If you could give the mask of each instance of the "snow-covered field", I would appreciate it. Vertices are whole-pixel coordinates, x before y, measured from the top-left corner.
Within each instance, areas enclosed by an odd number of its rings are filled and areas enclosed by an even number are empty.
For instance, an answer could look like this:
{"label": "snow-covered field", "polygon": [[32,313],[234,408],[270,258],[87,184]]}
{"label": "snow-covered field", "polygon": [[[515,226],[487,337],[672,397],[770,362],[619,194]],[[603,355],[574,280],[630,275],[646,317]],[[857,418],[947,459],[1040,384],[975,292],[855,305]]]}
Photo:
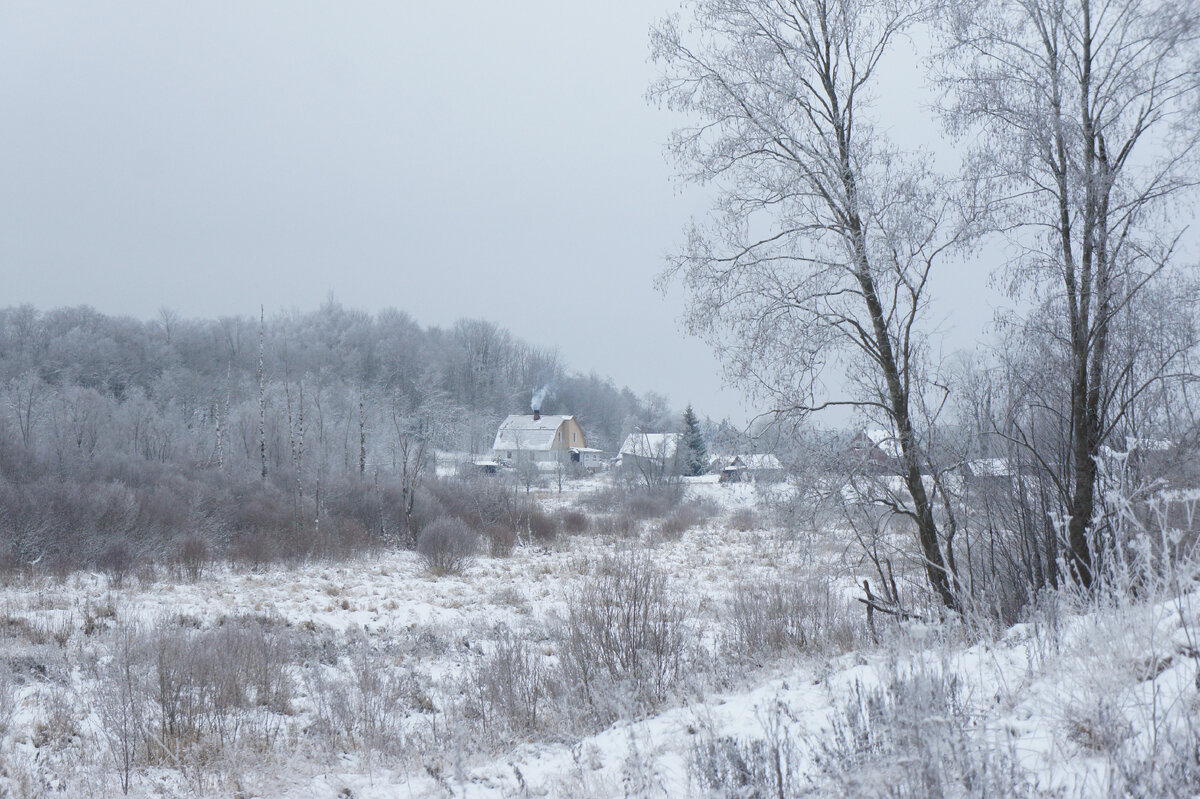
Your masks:
{"label": "snow-covered field", "polygon": [[[130,796],[377,797],[1009,796],[1198,795],[1200,596],[1189,585],[1142,603],[1082,604],[1050,596],[1027,622],[1005,630],[884,624],[873,641],[851,593],[858,580],[833,532],[792,538],[761,524],[739,532],[729,514],[757,504],[755,488],[698,482],[688,492],[721,509],[674,540],[648,522],[637,540],[593,534],[562,536],[549,546],[520,546],[507,558],[480,557],[461,575],[433,576],[412,551],[386,551],[351,561],[260,571],[215,567],[194,583],[168,578],[133,580],[118,589],[98,574],[18,581],[0,593],[0,796],[120,796],[127,785]],[[571,705],[581,694],[563,686],[573,615],[605,571],[638,556],[663,573],[681,648],[669,689],[649,701],[618,680],[609,716]],[[772,609],[798,606],[749,603],[798,585],[815,621],[780,631],[780,645],[748,649],[746,623],[773,625]],[[570,508],[603,482],[600,478],[539,497],[548,510]],[[173,671],[184,656],[210,664],[187,679]],[[505,693],[525,685],[529,670],[546,677],[533,696]],[[518,656],[501,657],[514,640],[521,642]],[[183,715],[194,710],[197,723],[185,729]]]}

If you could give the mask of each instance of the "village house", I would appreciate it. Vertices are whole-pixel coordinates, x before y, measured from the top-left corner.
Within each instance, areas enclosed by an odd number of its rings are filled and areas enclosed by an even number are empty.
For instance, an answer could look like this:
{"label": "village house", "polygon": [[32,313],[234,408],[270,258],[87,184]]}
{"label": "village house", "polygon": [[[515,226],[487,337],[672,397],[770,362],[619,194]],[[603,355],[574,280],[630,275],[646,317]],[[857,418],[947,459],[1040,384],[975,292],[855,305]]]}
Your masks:
{"label": "village house", "polygon": [[893,471],[901,458],[900,442],[891,432],[881,429],[867,429],[859,432],[849,443],[846,454],[853,459],[860,461],[868,472]]}
{"label": "village house", "polygon": [[678,456],[681,437],[678,433],[632,433],[626,437],[619,454],[621,470],[659,479],[666,476],[677,476],[682,471]]}
{"label": "village house", "polygon": [[719,475],[719,483],[729,483],[756,480],[769,481],[782,479],[784,467],[776,455],[768,453],[759,453],[720,458],[714,468],[709,469]]}
{"label": "village house", "polygon": [[498,461],[510,463],[523,461],[541,464],[560,464],[578,463],[587,469],[598,469],[602,464],[603,451],[587,447],[584,432],[576,419],[570,415],[543,415],[536,411],[529,415],[509,415],[498,429],[493,446],[493,457]]}

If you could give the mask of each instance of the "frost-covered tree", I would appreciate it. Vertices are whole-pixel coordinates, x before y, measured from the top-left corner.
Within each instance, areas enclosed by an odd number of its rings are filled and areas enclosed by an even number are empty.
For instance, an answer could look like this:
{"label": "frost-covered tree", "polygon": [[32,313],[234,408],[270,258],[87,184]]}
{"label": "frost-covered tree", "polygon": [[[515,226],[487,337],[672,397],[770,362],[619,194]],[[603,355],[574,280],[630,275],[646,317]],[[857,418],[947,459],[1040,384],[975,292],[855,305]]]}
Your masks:
{"label": "frost-covered tree", "polygon": [[1097,456],[1136,398],[1175,372],[1176,353],[1139,355],[1136,347],[1121,346],[1121,326],[1140,322],[1133,316],[1142,296],[1158,283],[1180,281],[1171,271],[1179,235],[1190,208],[1180,195],[1196,183],[1197,103],[1200,98],[1200,4],[1188,0],[970,0],[950,5],[945,21],[946,48],[941,62],[951,128],[978,143],[967,191],[991,204],[993,228],[1008,236],[1016,254],[1010,269],[1013,286],[1034,288],[1038,301],[1032,319],[1047,320],[1036,332],[1063,354],[1061,426],[1068,431],[1069,457],[1056,476],[1065,512],[1068,557],[1075,579],[1086,585],[1092,581],[1097,484]]}
{"label": "frost-covered tree", "polygon": [[[803,416],[832,406],[855,407],[893,429],[901,449],[899,472],[912,499],[894,508],[914,521],[927,582],[942,605],[957,607],[952,540],[940,530],[934,515],[935,497],[921,479],[925,458],[918,422],[916,395],[924,389],[921,325],[936,262],[966,233],[948,193],[934,178],[927,159],[906,156],[887,140],[886,126],[874,123],[873,82],[893,42],[924,17],[921,3],[906,0],[694,0],[685,3],[689,21],[668,17],[652,30],[652,53],[663,72],[650,96],[694,121],[674,134],[669,147],[684,181],[715,187],[717,202],[712,214],[688,228],[682,249],[670,262],[665,278],[680,280],[690,296],[686,325],[721,354],[728,376],[770,403],[780,415]],[[829,393],[825,379],[830,365],[845,367],[851,378],[846,395]]]}

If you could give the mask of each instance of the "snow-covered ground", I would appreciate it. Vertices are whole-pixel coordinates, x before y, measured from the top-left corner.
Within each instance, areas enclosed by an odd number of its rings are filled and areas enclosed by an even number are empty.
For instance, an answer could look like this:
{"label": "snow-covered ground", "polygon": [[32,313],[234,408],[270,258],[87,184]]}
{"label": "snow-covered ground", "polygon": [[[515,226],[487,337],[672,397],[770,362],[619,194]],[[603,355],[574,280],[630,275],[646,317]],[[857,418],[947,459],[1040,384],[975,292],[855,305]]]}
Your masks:
{"label": "snow-covered ground", "polygon": [[[674,539],[656,534],[651,520],[638,540],[589,534],[561,538],[550,546],[519,546],[510,558],[479,558],[461,575],[433,576],[412,551],[385,551],[350,561],[261,571],[214,567],[196,582],[146,578],[115,589],[99,574],[14,582],[0,595],[0,783],[0,796],[120,796],[124,763],[129,763],[131,796],[485,797],[1045,795],[1049,796],[1198,795],[1195,744],[1200,741],[1199,594],[1189,587],[1149,602],[1086,606],[1052,596],[1023,625],[992,632],[949,626],[883,625],[876,642],[867,635],[852,593],[859,578],[818,534],[797,539],[771,529],[734,530],[729,513],[758,504],[754,485],[725,486],[702,480],[688,484],[689,494],[723,510]],[[611,554],[646,550],[687,618],[689,671],[663,701],[596,729],[553,724],[500,734],[469,712],[480,669],[508,629],[529,643],[537,659],[551,665],[563,658],[561,634],[573,593]],[[124,630],[180,629],[198,634],[234,625],[247,618],[289,643],[282,674],[293,688],[287,703],[248,711],[267,734],[206,729],[207,748],[175,761],[154,750],[155,707],[121,702],[113,677]],[[824,586],[831,610],[844,615],[845,630],[784,651],[756,654],[730,649],[739,591],[808,582]],[[332,696],[367,713],[368,691],[329,692],[328,683],[365,685],[384,672],[402,674],[405,682],[372,717],[383,733],[355,720],[344,735],[319,734]],[[547,510],[572,508],[605,477],[538,493]],[[138,735],[125,737],[112,708],[133,707]],[[162,679],[150,659],[143,680]]]}

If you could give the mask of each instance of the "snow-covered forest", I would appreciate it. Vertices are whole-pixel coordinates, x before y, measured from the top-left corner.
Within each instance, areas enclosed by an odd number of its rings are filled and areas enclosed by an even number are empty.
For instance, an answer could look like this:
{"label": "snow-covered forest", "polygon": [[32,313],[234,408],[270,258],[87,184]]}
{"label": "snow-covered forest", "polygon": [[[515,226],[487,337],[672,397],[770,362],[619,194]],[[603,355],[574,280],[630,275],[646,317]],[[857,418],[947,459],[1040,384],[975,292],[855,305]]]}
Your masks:
{"label": "snow-covered forest", "polygon": [[0,515],[5,533],[0,559],[9,570],[35,564],[60,574],[108,559],[132,562],[134,554],[168,559],[183,543],[220,553],[241,549],[254,559],[304,558],[406,540],[421,527],[411,515],[430,499],[418,486],[433,471],[436,452],[489,453],[499,419],[528,407],[532,392],[546,388],[545,409],[567,408],[585,424],[593,446],[613,452],[632,427],[670,425],[672,416],[663,397],[638,397],[603,377],[569,373],[552,349],[530,346],[491,322],[464,320],[447,330],[420,327],[402,312],[358,313],[330,301],[317,312],[187,321],[166,310],[153,322],[106,316],[86,307],[41,311],[25,306],[0,310]]}

